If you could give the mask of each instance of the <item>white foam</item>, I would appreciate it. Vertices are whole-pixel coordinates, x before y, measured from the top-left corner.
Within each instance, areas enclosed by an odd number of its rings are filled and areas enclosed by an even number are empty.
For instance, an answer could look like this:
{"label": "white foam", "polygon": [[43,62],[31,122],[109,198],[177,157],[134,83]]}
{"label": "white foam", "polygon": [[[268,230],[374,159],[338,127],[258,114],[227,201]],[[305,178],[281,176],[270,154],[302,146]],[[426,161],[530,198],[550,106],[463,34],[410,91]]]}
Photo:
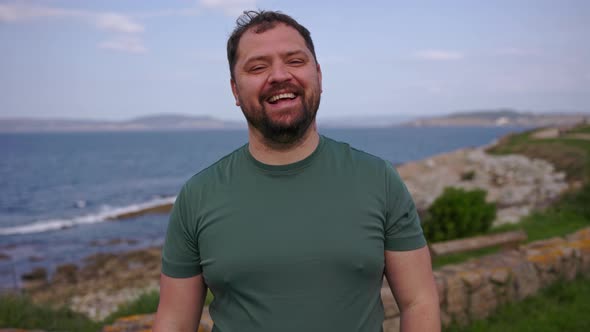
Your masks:
{"label": "white foam", "polygon": [[38,221],[27,225],[10,227],[0,228],[0,235],[6,235],[27,234],[44,232],[68,228],[86,224],[100,223],[111,219],[115,219],[123,215],[130,213],[134,213],[143,211],[147,209],[174,203],[176,196],[170,197],[157,198],[144,203],[134,204],[123,207],[111,207],[105,206],[99,213],[75,217],[68,219],[54,219]]}

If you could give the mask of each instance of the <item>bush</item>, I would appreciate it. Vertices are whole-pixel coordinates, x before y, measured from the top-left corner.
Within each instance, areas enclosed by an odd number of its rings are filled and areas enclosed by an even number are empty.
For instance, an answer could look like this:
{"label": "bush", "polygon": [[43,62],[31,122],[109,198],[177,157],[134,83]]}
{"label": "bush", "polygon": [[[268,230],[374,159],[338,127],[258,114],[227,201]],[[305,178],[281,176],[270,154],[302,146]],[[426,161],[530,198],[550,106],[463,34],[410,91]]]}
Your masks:
{"label": "bush", "polygon": [[462,189],[449,187],[445,189],[442,195],[436,199],[428,210],[423,227],[424,233],[428,241],[434,242],[455,239],[484,233],[488,231],[496,215],[496,208],[495,204],[485,202],[486,192],[479,189],[471,191],[467,191]]}

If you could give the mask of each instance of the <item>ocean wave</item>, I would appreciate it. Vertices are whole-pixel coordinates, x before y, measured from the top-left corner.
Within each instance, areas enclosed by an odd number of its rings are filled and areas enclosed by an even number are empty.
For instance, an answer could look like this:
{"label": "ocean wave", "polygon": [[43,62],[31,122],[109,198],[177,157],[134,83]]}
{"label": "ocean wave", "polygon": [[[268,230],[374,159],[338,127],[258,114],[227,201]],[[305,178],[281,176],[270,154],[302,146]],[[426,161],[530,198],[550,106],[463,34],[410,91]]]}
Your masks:
{"label": "ocean wave", "polygon": [[42,220],[26,225],[0,228],[0,235],[9,235],[39,233],[68,228],[86,224],[90,224],[103,222],[111,220],[116,220],[134,217],[150,213],[163,213],[168,211],[172,206],[176,198],[174,195],[173,197],[166,197],[158,198],[142,203],[134,204],[123,207],[114,207],[104,206],[102,210],[94,214],[79,216],[67,219],[58,219]]}

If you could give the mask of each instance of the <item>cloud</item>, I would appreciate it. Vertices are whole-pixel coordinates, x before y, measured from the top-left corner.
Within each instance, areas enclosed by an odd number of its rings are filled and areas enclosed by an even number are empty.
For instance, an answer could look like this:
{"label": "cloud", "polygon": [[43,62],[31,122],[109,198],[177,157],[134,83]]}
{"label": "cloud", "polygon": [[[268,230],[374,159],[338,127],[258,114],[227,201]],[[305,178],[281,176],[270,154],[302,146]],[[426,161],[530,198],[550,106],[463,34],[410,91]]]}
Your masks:
{"label": "cloud", "polygon": [[86,17],[87,13],[83,11],[46,7],[34,5],[27,5],[20,3],[15,3],[11,4],[0,4],[0,22],[10,23],[41,18],[53,18],[76,17]]}
{"label": "cloud", "polygon": [[129,53],[145,53],[146,49],[141,39],[136,36],[130,35],[123,35],[125,36],[120,36],[114,39],[102,42],[98,46],[99,48],[126,52]]}
{"label": "cloud", "polygon": [[96,25],[101,29],[116,32],[132,34],[135,33],[140,33],[144,31],[144,27],[140,24],[134,21],[130,18],[126,16],[120,14],[112,13],[105,13],[103,14],[98,14],[96,18]]}
{"label": "cloud", "polygon": [[425,50],[414,53],[414,58],[423,60],[436,61],[442,61],[459,60],[464,58],[463,54],[459,52],[442,50]]}
{"label": "cloud", "polygon": [[225,14],[229,16],[236,17],[242,14],[244,10],[251,10],[256,9],[256,0],[200,0],[201,5],[206,8],[218,10],[222,10]]}
{"label": "cloud", "polygon": [[111,13],[97,12],[50,7],[21,3],[14,3],[10,4],[0,4],[0,22],[8,23],[12,23],[43,18],[64,19],[78,19],[99,29],[111,32],[116,34],[113,39],[98,44],[99,48],[135,53],[144,53],[146,49],[139,35],[145,30],[144,26],[129,16],[117,13]]}

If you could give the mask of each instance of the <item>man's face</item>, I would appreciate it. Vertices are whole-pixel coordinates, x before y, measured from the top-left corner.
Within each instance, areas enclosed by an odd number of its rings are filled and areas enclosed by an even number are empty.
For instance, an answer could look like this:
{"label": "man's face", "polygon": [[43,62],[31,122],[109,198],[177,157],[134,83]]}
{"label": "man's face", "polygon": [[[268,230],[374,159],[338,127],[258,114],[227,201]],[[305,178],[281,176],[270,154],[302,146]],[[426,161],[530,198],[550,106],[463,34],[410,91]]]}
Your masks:
{"label": "man's face", "polygon": [[321,71],[311,52],[307,47],[303,38],[296,30],[282,23],[278,23],[275,27],[261,33],[254,33],[255,27],[248,30],[243,34],[238,45],[237,60],[234,69],[234,78],[231,82],[232,91],[236,100],[236,105],[240,106],[249,124],[262,134],[269,141],[280,144],[293,144],[303,136],[314,122],[316,113],[319,106],[321,91]]}

